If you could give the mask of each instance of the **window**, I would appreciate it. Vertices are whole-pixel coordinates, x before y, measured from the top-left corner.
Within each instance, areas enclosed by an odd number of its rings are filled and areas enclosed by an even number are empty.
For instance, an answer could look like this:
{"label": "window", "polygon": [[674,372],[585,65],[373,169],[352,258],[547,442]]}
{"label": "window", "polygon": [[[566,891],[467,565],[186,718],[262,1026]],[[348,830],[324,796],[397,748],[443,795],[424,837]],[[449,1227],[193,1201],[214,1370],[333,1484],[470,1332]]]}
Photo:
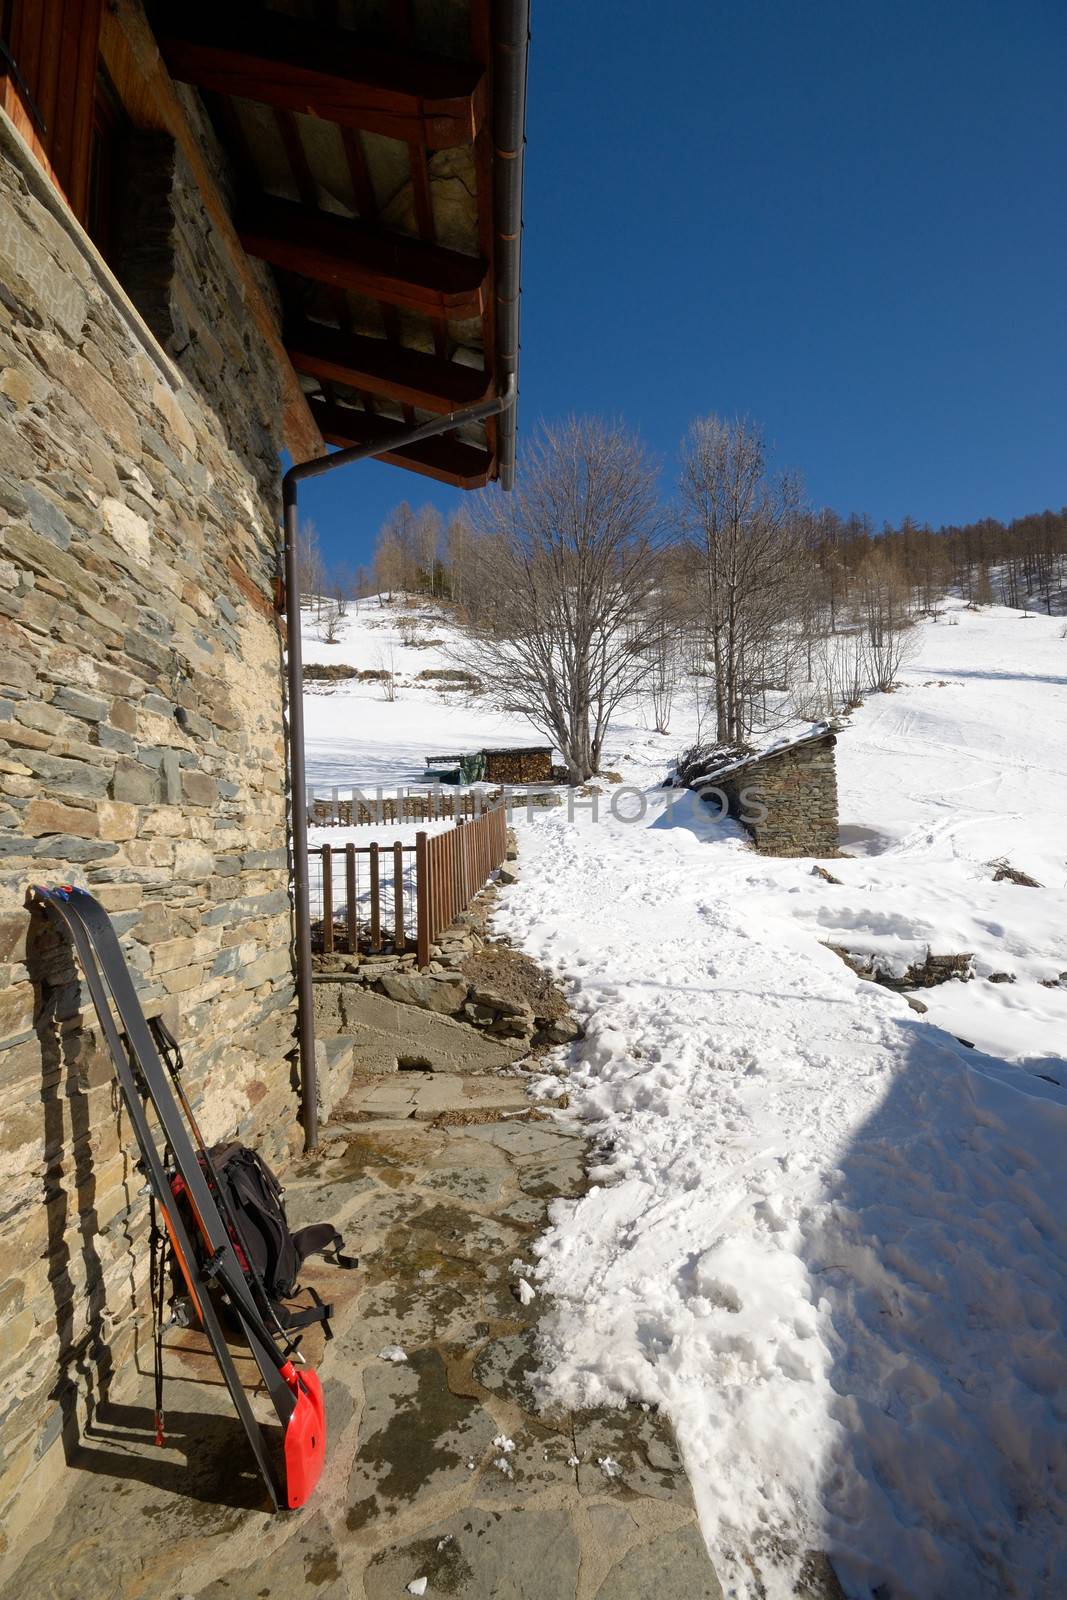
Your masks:
{"label": "window", "polygon": [[109,264],[114,264],[120,194],[119,167],[124,140],[128,135],[128,124],[122,107],[105,69],[101,65],[97,76],[91,139],[87,206],[84,226]]}

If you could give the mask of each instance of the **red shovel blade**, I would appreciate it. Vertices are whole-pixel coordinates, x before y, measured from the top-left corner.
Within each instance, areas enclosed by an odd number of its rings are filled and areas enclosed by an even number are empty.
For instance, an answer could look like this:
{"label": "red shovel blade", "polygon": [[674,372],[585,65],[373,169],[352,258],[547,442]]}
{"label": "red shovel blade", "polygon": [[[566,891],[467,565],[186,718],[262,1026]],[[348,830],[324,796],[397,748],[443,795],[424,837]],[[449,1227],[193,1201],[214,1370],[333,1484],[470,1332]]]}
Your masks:
{"label": "red shovel blade", "polygon": [[326,1428],[325,1407],[320,1381],[316,1373],[309,1369],[298,1372],[291,1362],[287,1362],[280,1372],[295,1396],[295,1405],[285,1431],[284,1444],[287,1506],[294,1510],[305,1504],[318,1482],[325,1461]]}

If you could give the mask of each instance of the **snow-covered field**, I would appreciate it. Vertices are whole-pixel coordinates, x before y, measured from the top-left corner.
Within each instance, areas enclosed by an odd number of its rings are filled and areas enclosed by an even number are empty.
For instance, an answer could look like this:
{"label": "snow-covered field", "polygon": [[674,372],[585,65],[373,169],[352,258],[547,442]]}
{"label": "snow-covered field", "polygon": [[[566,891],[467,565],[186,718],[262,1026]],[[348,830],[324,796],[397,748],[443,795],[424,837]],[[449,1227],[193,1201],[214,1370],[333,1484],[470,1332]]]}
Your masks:
{"label": "snow-covered field", "polygon": [[[598,816],[547,811],[521,827],[522,880],[502,896],[498,925],[569,982],[588,1035],[570,1054],[570,1107],[599,1144],[591,1191],[579,1203],[557,1202],[539,1253],[539,1286],[553,1294],[539,1383],[546,1399],[658,1403],[672,1415],[717,1569],[730,1593],[786,1595],[804,1549],[829,1549],[850,1597],[1060,1596],[1067,1593],[1067,1221],[1063,1179],[1067,1146],[1067,989],[1042,986],[1067,968],[1064,818],[1067,813],[1067,647],[1060,620],[948,608],[942,622],[925,624],[921,651],[895,694],[871,696],[837,746],[843,833],[853,858],[827,862],[840,886],[811,875],[812,862],[757,858],[734,823],[716,823],[694,797],[655,788],[692,726],[681,714],[667,739],[646,731],[637,709],[609,742],[607,760],[638,790]],[[403,686],[394,705],[364,695],[308,697],[309,714],[324,708],[308,752],[337,782],[408,777],[423,754],[522,737],[472,703],[440,711],[430,690]],[[893,992],[857,979],[825,945],[877,952],[890,967],[933,953],[973,951],[977,978],[923,991],[924,1017]],[[1002,856],[1040,881],[1040,890],[993,882],[991,862]],[[359,665],[373,665],[357,618],[348,645]]]}
{"label": "snow-covered field", "polygon": [[455,628],[426,608],[408,609],[402,605],[382,606],[375,600],[354,603],[334,645],[325,644],[313,616],[305,612],[302,639],[305,663],[340,664],[395,673],[397,699],[388,702],[382,684],[345,681],[325,692],[320,684],[305,696],[307,780],[325,795],[334,786],[394,791],[399,787],[418,787],[425,782],[425,759],[483,747],[545,742],[524,719],[505,718],[484,707],[466,689],[440,688],[418,677],[421,672],[455,668],[444,648],[456,638]]}

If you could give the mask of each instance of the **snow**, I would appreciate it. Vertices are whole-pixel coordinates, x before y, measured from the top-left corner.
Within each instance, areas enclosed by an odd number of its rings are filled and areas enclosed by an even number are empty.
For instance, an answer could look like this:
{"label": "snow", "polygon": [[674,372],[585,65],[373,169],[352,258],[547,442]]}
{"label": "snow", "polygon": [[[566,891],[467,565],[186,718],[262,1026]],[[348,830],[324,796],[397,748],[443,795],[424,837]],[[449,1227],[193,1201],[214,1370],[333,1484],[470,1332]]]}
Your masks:
{"label": "snow", "polygon": [[[668,738],[651,733],[636,705],[614,729],[604,762],[640,792],[616,804],[520,815],[521,881],[500,891],[496,925],[567,982],[587,1035],[553,1062],[569,1068],[570,1111],[595,1145],[590,1190],[580,1201],[555,1201],[530,1282],[542,1298],[540,1392],[546,1402],[659,1406],[672,1418],[715,1565],[728,1595],[789,1595],[805,1549],[829,1550],[849,1597],[1054,1596],[1067,1592],[1067,1224],[1061,1180],[1067,1143],[1067,988],[1045,987],[1066,969],[1067,653],[1060,620],[951,606],[924,627],[920,651],[894,694],[871,696],[838,739],[839,801],[848,856],[826,862],[840,886],[812,875],[812,861],[758,858],[735,823],[717,822],[692,794],[657,787],[670,761],[696,730],[680,711]],[[392,705],[363,689],[308,699],[311,768],[331,782],[408,782],[427,754],[532,737],[477,703],[447,702],[410,680]],[[918,1016],[901,996],[857,977],[826,945],[871,953],[889,971],[934,954],[971,952],[976,978],[920,991],[929,1012]],[[363,607],[341,649],[367,666],[376,616]],[[1005,858],[1044,887],[993,883],[993,861]]]}
{"label": "snow", "polygon": [[[333,645],[324,643],[312,609],[303,613],[302,645],[305,664],[344,664],[364,670],[388,670],[396,675],[396,700],[387,701],[383,685],[343,680],[336,685],[314,684],[305,695],[305,747],[308,781],[324,794],[334,785],[395,792],[398,786],[424,788],[426,758],[488,747],[545,742],[544,736],[523,717],[506,717],[485,706],[480,697],[463,690],[436,688],[417,674],[457,666],[450,653],[460,636],[455,626],[432,607],[383,606],[373,599],[353,603]],[[405,637],[423,640],[419,645],[405,643]]]}

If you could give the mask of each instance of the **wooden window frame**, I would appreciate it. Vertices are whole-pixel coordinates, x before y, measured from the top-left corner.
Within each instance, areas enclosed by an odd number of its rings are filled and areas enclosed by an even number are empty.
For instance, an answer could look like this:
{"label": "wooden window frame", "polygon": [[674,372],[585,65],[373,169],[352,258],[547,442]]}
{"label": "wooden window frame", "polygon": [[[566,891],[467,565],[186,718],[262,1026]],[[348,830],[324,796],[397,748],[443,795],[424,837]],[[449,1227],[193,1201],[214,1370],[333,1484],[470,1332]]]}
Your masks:
{"label": "wooden window frame", "polygon": [[88,217],[102,0],[3,0],[0,15],[4,53],[0,54],[0,103],[80,222],[85,223]]}

